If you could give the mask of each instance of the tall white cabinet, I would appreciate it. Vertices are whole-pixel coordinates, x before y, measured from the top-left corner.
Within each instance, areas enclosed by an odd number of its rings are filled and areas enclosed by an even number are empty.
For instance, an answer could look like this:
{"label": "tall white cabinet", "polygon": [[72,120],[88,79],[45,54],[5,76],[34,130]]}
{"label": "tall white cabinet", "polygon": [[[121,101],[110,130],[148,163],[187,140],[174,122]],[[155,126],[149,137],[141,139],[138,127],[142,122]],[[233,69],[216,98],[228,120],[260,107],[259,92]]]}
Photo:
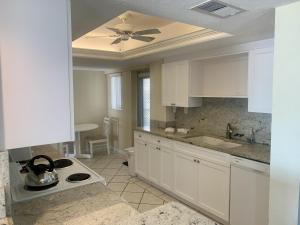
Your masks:
{"label": "tall white cabinet", "polygon": [[69,141],[74,139],[73,116],[73,103],[71,39],[70,18],[70,5],[69,0],[54,0],[48,1],[42,0],[28,0],[24,1],[10,0],[3,0],[1,3],[0,12],[1,44],[0,48],[1,62],[1,81],[2,109],[4,125],[4,147],[7,149]]}
{"label": "tall white cabinet", "polygon": [[273,65],[273,48],[265,48],[253,50],[249,52],[248,71],[248,112],[272,113],[272,99]]}

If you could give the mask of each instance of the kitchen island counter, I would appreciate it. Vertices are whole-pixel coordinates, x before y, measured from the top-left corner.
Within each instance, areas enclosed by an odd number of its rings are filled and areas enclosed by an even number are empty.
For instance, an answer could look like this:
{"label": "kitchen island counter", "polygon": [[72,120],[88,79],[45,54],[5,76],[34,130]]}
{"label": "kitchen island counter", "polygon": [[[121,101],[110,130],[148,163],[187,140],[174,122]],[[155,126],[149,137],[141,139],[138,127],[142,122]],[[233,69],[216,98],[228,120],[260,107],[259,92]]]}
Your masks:
{"label": "kitchen island counter", "polygon": [[138,213],[137,211],[130,206],[115,193],[114,193],[101,183],[100,182],[71,189],[46,196],[34,199],[24,202],[14,203],[12,206],[12,212],[14,225],[73,225],[77,224],[94,225],[104,224],[107,225],[114,225],[119,221],[125,219]]}

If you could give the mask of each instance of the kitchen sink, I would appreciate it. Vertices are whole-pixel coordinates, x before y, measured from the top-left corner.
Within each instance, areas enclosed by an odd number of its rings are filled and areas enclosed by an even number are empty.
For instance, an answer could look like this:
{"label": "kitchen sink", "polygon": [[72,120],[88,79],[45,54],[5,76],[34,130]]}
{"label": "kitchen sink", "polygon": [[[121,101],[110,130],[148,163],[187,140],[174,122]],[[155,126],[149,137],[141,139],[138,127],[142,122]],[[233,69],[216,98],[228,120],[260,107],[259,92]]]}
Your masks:
{"label": "kitchen sink", "polygon": [[221,148],[228,149],[237,147],[241,146],[241,144],[233,143],[234,142],[225,141],[221,139],[207,136],[198,136],[194,137],[190,137],[184,138],[187,140],[194,143],[200,143]]}

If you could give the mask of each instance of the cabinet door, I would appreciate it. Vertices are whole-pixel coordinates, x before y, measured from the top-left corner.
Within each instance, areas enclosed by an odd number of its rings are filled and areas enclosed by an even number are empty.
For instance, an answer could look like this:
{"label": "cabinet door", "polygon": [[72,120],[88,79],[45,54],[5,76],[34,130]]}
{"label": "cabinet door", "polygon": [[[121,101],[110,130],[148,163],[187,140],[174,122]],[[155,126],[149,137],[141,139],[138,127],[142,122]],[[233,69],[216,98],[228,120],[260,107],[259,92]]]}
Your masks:
{"label": "cabinet door", "polygon": [[173,190],[174,184],[174,151],[171,149],[165,147],[161,147],[161,186],[168,190]]}
{"label": "cabinet door", "polygon": [[230,181],[230,168],[212,163],[210,162],[201,160],[198,166],[198,205],[202,208],[227,221],[229,220],[229,203],[230,191],[229,187]]}
{"label": "cabinet door", "polygon": [[273,68],[273,49],[262,49],[251,51],[249,52],[248,79],[248,111],[251,112],[272,113],[272,90]]}
{"label": "cabinet door", "polygon": [[175,102],[176,106],[183,107],[188,107],[189,89],[188,90],[189,80],[189,62],[187,61],[180,61],[182,62],[177,62],[175,65],[176,83],[175,89],[176,93],[175,94]]}
{"label": "cabinet door", "polygon": [[160,175],[161,161],[161,150],[160,146],[154,145],[149,145],[149,180],[150,180],[155,183],[158,184],[160,183]]}
{"label": "cabinet door", "polygon": [[135,157],[136,173],[145,178],[148,178],[148,145],[146,142],[139,140],[137,141],[135,141]]}
{"label": "cabinet door", "polygon": [[73,107],[72,66],[69,2],[68,0],[57,0],[45,1],[29,0],[25,1],[7,0],[3,0],[0,7],[1,47],[1,78],[2,86],[1,91],[3,102],[2,108],[3,112],[5,139],[5,148],[8,149],[70,141],[74,140],[73,117]]}
{"label": "cabinet door", "polygon": [[176,105],[175,101],[175,97],[176,79],[176,72],[175,74],[176,69],[174,63],[170,63],[166,64],[163,64],[162,67],[162,105],[167,106],[169,106]]}
{"label": "cabinet door", "polygon": [[175,179],[174,190],[177,195],[193,203],[197,202],[196,201],[197,193],[197,169],[198,163],[194,162],[195,158],[184,153],[175,152]]}

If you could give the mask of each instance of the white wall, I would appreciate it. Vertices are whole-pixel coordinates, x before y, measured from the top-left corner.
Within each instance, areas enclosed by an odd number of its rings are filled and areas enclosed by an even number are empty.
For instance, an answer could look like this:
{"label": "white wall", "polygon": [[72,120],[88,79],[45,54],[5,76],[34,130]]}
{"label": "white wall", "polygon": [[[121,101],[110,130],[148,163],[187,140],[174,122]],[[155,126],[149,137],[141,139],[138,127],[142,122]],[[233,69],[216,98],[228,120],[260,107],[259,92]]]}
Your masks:
{"label": "white wall", "polygon": [[117,117],[119,120],[119,149],[124,149],[124,148],[132,146],[132,100],[131,79],[131,72],[129,71],[125,71],[121,73],[122,75],[122,87],[123,105],[123,109],[121,110],[115,110],[111,108],[111,101],[110,74],[107,74],[107,83],[108,115],[111,117]]}
{"label": "white wall", "polygon": [[294,225],[298,224],[298,208],[300,173],[300,149],[299,145],[300,131],[300,101],[299,99],[300,93],[299,89],[300,85],[300,32],[300,1],[289,5],[276,8],[275,35],[273,91],[272,139],[271,148],[271,169],[270,198],[269,225]]}
{"label": "white wall", "polygon": [[99,71],[79,70],[74,70],[74,114],[75,124],[80,123],[95,123],[99,124],[99,128],[92,133],[97,134],[101,133],[103,123],[103,119],[107,114],[107,85],[106,78],[103,72]]}

